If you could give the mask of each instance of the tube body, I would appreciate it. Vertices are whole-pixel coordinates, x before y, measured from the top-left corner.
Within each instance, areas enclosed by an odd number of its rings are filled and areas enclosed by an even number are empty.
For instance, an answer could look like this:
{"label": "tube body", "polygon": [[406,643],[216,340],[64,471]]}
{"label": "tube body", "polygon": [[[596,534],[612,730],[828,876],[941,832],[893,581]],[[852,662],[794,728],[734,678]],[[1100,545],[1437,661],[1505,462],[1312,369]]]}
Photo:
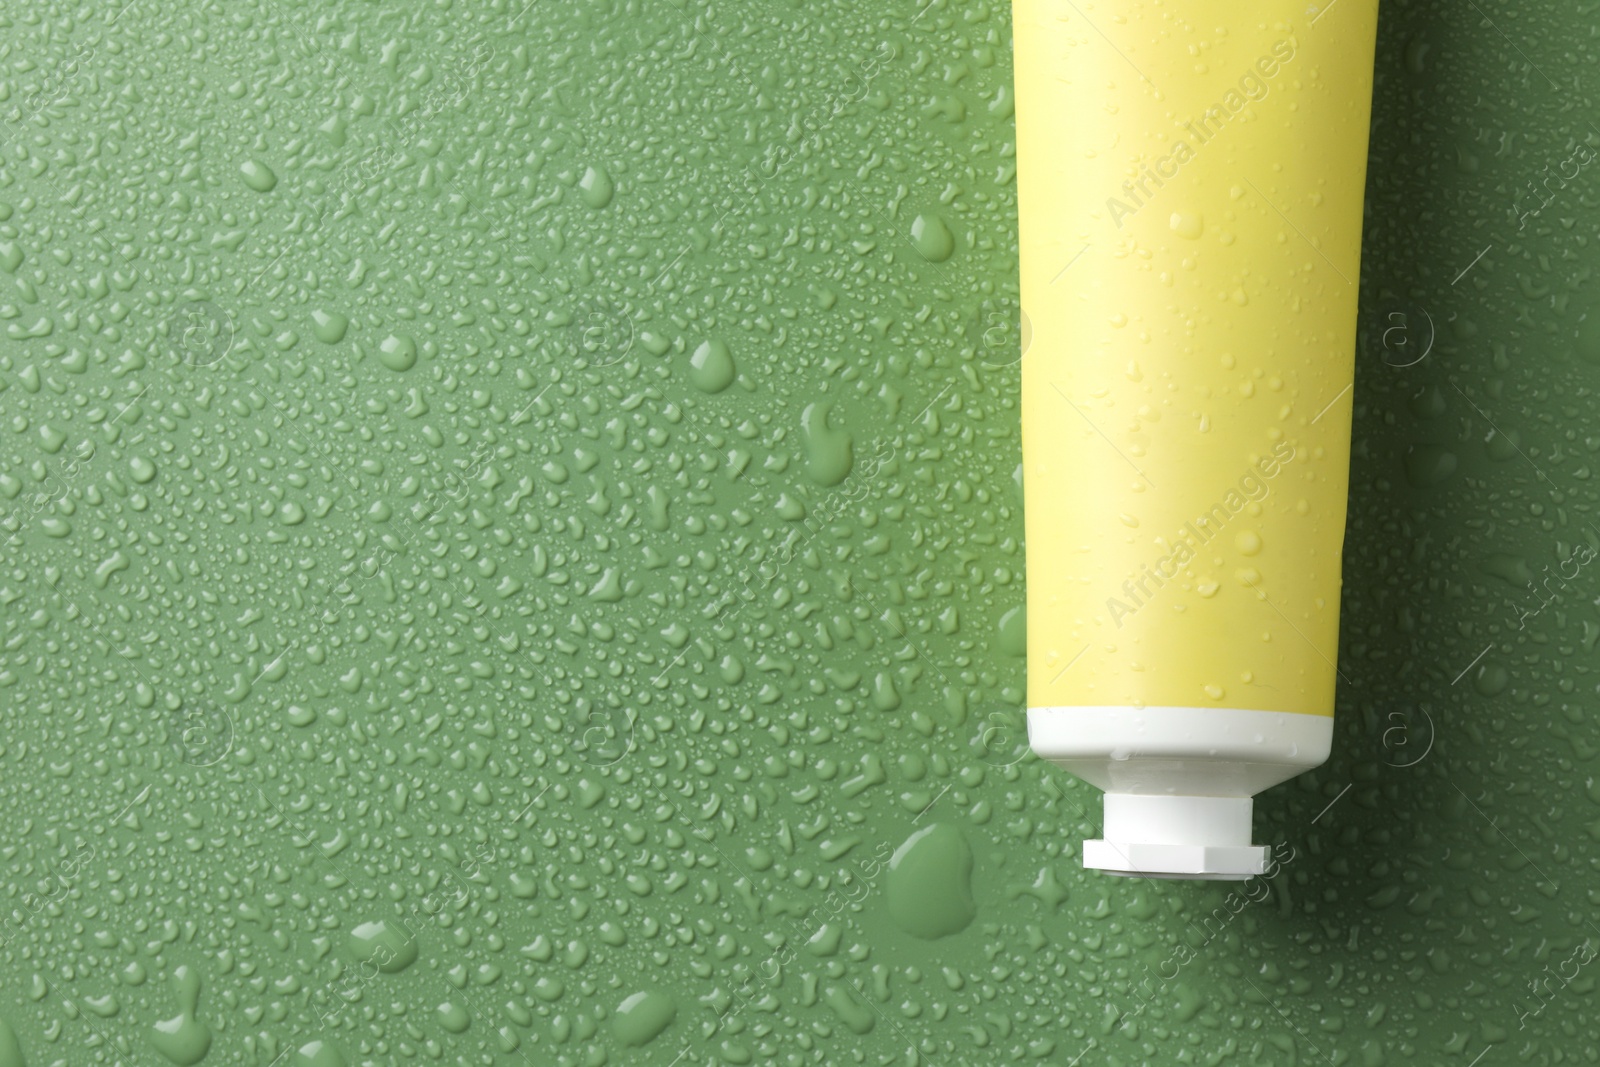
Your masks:
{"label": "tube body", "polygon": [[1021,363],[1027,543],[1029,737],[1035,752],[1107,791],[1105,839],[1085,844],[1086,867],[1183,877],[1246,877],[1265,868],[1268,850],[1250,844],[1251,795],[1324,761],[1331,741],[1341,563],[1348,481],[1358,275],[1377,0],[1158,3],[1148,0],[1013,0],[1022,307],[1033,337]]}

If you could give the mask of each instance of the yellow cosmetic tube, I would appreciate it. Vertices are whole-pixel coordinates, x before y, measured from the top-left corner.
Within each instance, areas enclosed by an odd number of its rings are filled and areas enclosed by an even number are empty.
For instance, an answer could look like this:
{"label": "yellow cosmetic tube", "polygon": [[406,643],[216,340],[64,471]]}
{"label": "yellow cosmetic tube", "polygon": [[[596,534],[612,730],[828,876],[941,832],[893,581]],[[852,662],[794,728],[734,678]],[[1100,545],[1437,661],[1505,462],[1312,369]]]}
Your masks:
{"label": "yellow cosmetic tube", "polygon": [[1377,0],[1264,0],[1013,0],[1022,309],[1032,337],[1021,363],[1028,600],[1028,732],[1035,753],[1105,791],[1103,838],[1084,842],[1083,866],[1150,877],[1241,879],[1266,871],[1270,849],[1252,843],[1253,794],[1324,762],[1332,740],[1342,548],[1348,483],[1358,275]]}

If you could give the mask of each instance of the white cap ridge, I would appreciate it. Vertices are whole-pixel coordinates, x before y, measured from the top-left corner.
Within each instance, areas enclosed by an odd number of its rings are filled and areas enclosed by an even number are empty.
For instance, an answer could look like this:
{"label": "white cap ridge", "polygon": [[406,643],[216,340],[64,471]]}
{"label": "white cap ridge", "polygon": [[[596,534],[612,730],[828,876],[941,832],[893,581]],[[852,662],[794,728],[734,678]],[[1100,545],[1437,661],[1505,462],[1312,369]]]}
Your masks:
{"label": "white cap ridge", "polygon": [[1083,843],[1083,866],[1118,875],[1209,880],[1242,880],[1265,873],[1271,851],[1270,847],[1251,844],[1253,798],[1109,793],[1104,796],[1104,838]]}

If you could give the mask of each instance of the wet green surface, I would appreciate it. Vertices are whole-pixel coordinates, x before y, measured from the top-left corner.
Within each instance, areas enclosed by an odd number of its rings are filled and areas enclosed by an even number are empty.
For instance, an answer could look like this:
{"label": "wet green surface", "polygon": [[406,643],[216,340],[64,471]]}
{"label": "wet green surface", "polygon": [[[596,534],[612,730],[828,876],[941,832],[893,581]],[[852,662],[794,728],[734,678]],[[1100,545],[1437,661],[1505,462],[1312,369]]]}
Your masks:
{"label": "wet green surface", "polygon": [[8,8],[0,25],[0,538],[1,812],[0,1064],[796,1064],[1589,1062],[1597,844],[1594,516],[1596,176],[1573,150],[1592,143],[1587,13],[1389,3],[1380,42],[1335,759],[1258,802],[1258,836],[1283,845],[1278,875],[1242,886],[1131,882],[1080,871],[1076,844],[1098,827],[1098,794],[1019,755],[1022,578],[1009,14],[1005,5],[372,4],[169,7],[141,0],[121,8]]}

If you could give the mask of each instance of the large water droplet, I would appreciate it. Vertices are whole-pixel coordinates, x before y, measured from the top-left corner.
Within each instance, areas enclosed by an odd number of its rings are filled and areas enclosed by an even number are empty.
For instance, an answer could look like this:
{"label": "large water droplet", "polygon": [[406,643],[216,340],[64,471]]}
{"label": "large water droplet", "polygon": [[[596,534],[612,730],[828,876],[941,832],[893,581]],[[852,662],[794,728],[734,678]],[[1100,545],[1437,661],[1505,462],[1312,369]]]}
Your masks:
{"label": "large water droplet", "polygon": [[937,215],[924,213],[917,216],[912,223],[911,236],[915,248],[930,262],[942,262],[950,258],[955,248],[954,237],[946,223]]}
{"label": "large water droplet", "polygon": [[264,163],[256,160],[249,160],[242,163],[240,169],[247,186],[255,191],[264,193],[272,190],[277,182],[277,177],[274,171]]}
{"label": "large water droplet", "polygon": [[642,1046],[654,1039],[669,1026],[676,1014],[676,1003],[670,998],[657,992],[638,992],[627,997],[617,1009],[613,1022],[613,1030],[618,1040],[626,1046],[635,1047]]}
{"label": "large water droplet", "polygon": [[690,357],[690,381],[698,388],[707,393],[717,393],[727,388],[735,378],[735,366],[728,346],[720,340],[712,339],[702,343]]}
{"label": "large water droplet", "polygon": [[390,974],[402,971],[417,959],[418,951],[416,941],[402,926],[381,920],[363,922],[354,928],[349,937],[348,948],[356,962],[375,964],[380,972]]}
{"label": "large water droplet", "polygon": [[892,856],[884,879],[889,914],[897,926],[916,937],[931,940],[955,934],[966,928],[977,915],[971,884],[973,856],[964,836],[954,826],[936,823],[912,834]]}
{"label": "large water droplet", "polygon": [[380,361],[389,369],[399,372],[407,371],[415,365],[417,358],[417,347],[415,341],[409,336],[396,334],[388,336],[380,345]]}
{"label": "large water droplet", "polygon": [[606,169],[600,166],[588,166],[578,184],[581,199],[589,206],[596,209],[604,208],[611,202],[615,189],[613,181]]}
{"label": "large water droplet", "polygon": [[211,1046],[212,1033],[196,1016],[200,991],[200,980],[198,974],[185,964],[175,970],[170,983],[173,994],[179,1005],[179,1014],[169,1019],[158,1022],[152,1027],[149,1037],[152,1045],[165,1057],[180,1067],[191,1067],[203,1059]]}

